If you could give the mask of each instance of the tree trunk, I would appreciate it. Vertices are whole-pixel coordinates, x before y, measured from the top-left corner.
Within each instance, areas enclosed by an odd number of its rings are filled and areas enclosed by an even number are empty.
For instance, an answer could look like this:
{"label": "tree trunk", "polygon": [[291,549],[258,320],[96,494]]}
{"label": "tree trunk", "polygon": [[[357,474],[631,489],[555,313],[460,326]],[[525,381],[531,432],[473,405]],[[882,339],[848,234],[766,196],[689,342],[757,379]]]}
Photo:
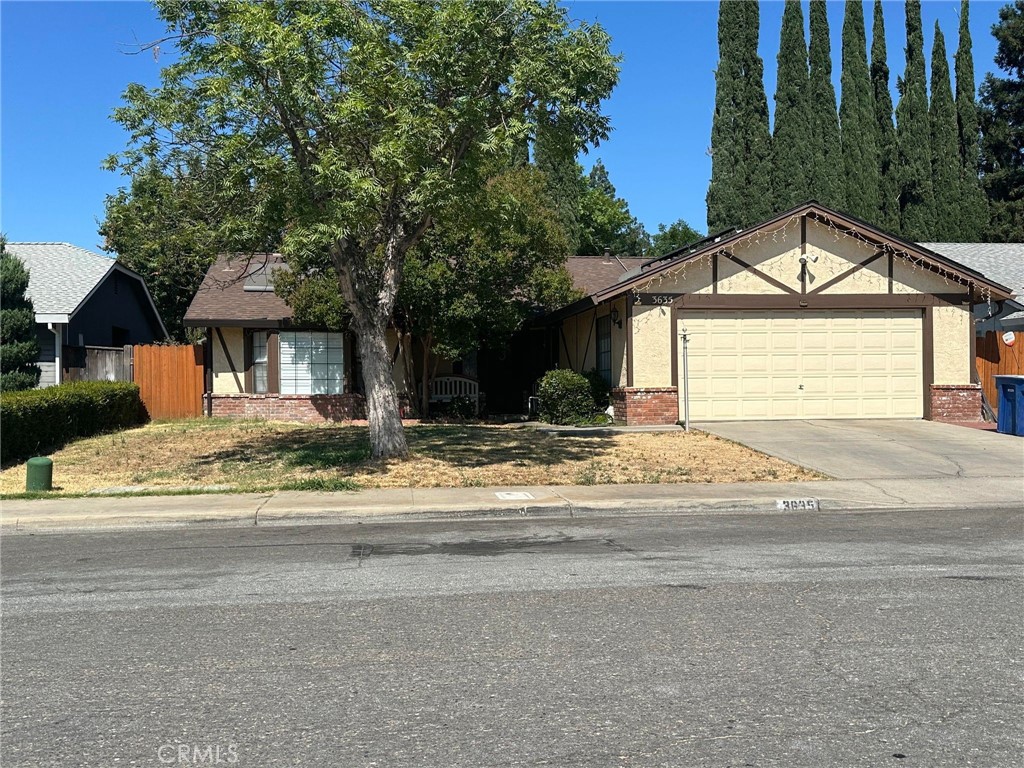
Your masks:
{"label": "tree trunk", "polygon": [[357,330],[356,339],[361,357],[372,458],[403,458],[407,456],[408,450],[400,415],[398,397],[392,374],[391,356],[386,343],[384,328],[364,327]]}
{"label": "tree trunk", "polygon": [[431,376],[429,370],[429,365],[430,351],[432,344],[432,334],[428,333],[421,339],[423,347],[422,378],[421,379],[421,407],[424,417],[429,416],[430,400],[430,386]]}

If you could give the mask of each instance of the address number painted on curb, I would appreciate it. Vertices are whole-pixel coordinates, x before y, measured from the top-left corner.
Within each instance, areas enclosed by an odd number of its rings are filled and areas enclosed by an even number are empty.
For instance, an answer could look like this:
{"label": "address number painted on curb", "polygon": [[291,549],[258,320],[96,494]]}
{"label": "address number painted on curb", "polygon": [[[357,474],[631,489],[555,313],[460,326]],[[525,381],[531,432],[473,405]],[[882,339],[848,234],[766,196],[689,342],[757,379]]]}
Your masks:
{"label": "address number painted on curb", "polygon": [[496,497],[500,500],[529,500],[535,498],[530,492],[495,492]]}
{"label": "address number painted on curb", "polygon": [[808,498],[804,499],[778,499],[776,503],[778,510],[791,511],[815,511],[819,510],[819,503],[817,499],[813,498]]}

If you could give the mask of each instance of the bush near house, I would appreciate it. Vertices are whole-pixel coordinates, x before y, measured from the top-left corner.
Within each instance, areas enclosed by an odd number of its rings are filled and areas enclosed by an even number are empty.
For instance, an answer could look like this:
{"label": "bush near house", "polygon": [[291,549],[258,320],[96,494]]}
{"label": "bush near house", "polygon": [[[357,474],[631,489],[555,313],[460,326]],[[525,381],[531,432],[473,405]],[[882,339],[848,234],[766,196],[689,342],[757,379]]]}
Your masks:
{"label": "bush near house", "polygon": [[610,404],[611,388],[597,368],[593,368],[583,374],[589,383],[595,406],[598,410],[606,410]]}
{"label": "bush near house", "polygon": [[586,377],[567,369],[553,369],[544,374],[538,385],[538,396],[540,400],[540,413],[542,420],[554,424],[564,425],[585,422],[592,418],[595,410],[595,404],[590,383]]}
{"label": "bush near house", "polygon": [[72,382],[49,388],[0,394],[0,463],[4,464],[57,450],[73,439],[133,426],[144,421],[145,415],[137,384],[125,382]]}

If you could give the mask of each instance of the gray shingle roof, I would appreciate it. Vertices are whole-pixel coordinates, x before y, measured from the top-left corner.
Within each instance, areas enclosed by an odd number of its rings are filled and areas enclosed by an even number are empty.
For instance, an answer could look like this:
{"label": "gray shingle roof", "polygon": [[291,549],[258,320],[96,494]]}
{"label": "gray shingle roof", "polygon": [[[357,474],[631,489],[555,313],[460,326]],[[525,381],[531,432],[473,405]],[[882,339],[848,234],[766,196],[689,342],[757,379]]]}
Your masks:
{"label": "gray shingle roof", "polygon": [[982,274],[988,279],[1008,287],[1019,297],[1024,296],[1024,243],[920,243],[920,245]]}
{"label": "gray shingle roof", "polygon": [[114,266],[115,259],[94,253],[67,243],[45,242],[15,242],[7,244],[7,250],[22,260],[29,271],[29,283],[27,294],[32,300],[36,314],[72,314],[92,290]]}

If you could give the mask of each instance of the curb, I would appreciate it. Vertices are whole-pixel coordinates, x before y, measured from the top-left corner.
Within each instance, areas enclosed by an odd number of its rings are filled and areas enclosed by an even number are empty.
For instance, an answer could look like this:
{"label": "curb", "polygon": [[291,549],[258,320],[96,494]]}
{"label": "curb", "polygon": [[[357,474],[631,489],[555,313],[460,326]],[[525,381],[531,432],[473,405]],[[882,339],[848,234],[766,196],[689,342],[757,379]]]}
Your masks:
{"label": "curb", "polygon": [[0,533],[6,536],[39,534],[152,529],[176,529],[200,527],[285,527],[294,526],[386,524],[454,521],[592,519],[628,516],[633,517],[723,515],[760,515],[785,516],[811,513],[824,514],[852,514],[878,512],[904,512],[952,509],[969,510],[994,509],[1004,505],[990,502],[972,505],[957,504],[939,505],[892,505],[837,499],[818,499],[817,510],[780,510],[774,501],[749,499],[733,499],[720,501],[664,502],[647,503],[623,501],[594,502],[578,505],[567,501],[530,506],[514,505],[483,507],[468,505],[464,507],[420,507],[398,511],[370,508],[359,512],[349,509],[303,511],[286,509],[265,513],[260,509],[220,513],[107,515],[67,515],[55,514],[0,520]]}

